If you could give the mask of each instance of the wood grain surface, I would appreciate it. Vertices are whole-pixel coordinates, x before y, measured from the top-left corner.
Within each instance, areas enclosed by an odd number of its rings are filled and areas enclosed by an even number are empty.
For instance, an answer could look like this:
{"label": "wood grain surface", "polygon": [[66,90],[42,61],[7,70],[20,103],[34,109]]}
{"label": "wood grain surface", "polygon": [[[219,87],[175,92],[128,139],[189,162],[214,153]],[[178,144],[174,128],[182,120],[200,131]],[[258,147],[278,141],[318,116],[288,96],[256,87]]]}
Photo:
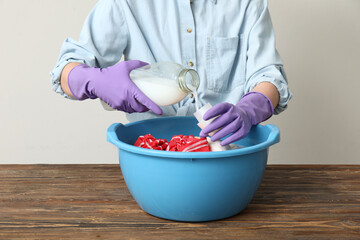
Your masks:
{"label": "wood grain surface", "polygon": [[128,192],[118,165],[0,165],[0,239],[160,239],[328,239],[360,239],[360,165],[351,166],[337,165],[268,165],[262,183],[254,198],[245,210],[237,216],[217,221],[197,223],[182,223],[156,218],[141,210]]}

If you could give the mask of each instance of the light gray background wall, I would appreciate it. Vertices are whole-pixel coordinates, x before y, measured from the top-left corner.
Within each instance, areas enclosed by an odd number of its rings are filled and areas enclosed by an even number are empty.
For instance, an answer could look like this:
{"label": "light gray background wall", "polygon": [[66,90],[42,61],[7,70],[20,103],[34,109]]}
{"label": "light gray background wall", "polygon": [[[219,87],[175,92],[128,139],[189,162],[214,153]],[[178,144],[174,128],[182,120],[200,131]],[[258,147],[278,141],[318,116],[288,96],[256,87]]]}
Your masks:
{"label": "light gray background wall", "polygon": [[[117,163],[117,152],[115,147],[106,142],[106,128],[113,122],[127,122],[123,114],[119,112],[105,112],[97,101],[89,101],[79,102],[67,100],[51,91],[49,72],[54,67],[63,40],[67,37],[77,38],[85,18],[97,0],[66,0],[58,1],[38,0],[22,1],[0,0],[0,67],[1,71],[0,104],[0,164],[21,163]],[[289,85],[294,95],[287,111],[267,121],[278,126],[281,131],[281,142],[270,149],[269,163],[294,164],[360,164],[360,124],[359,98],[360,82],[359,76],[360,62],[360,0],[295,0],[269,0],[269,6],[277,38],[277,47],[283,59],[289,80]]]}

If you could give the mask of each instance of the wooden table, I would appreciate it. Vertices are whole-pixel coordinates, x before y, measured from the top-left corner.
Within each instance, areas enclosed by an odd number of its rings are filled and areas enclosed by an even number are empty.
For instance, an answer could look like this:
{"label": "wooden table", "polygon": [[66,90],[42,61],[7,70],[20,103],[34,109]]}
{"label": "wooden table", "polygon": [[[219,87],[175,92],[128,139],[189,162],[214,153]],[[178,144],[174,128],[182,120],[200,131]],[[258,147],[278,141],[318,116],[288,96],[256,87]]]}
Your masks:
{"label": "wooden table", "polygon": [[128,192],[118,165],[0,165],[0,239],[7,239],[201,239],[360,239],[360,165],[353,166],[337,165],[306,166],[302,165],[268,165],[262,183],[254,198],[245,210],[237,216],[217,221],[197,223],[186,223],[170,221],[154,217],[141,210]]}

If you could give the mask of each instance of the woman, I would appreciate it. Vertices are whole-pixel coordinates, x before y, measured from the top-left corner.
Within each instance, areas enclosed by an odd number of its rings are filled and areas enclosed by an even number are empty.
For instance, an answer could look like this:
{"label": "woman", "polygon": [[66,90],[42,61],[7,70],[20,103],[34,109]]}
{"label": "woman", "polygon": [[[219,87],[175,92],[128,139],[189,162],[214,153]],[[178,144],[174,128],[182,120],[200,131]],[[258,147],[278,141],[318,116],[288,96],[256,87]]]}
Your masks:
{"label": "woman", "polygon": [[[129,78],[130,71],[148,63],[168,61],[178,63],[197,70],[200,77],[200,85],[198,91],[200,106],[208,102],[214,106],[204,115],[204,119],[220,116],[199,133],[202,138],[217,129],[221,129],[211,137],[212,142],[225,137],[221,145],[226,145],[246,136],[251,127],[283,111],[291,97],[281,59],[275,47],[275,38],[266,0],[241,0],[235,1],[209,0],[100,0],[87,17],[78,42],[69,38],[65,40],[56,66],[52,72],[52,82],[54,90],[66,97],[79,100],[100,98],[114,108],[126,112],[129,122],[160,116],[177,116],[192,115],[195,111],[194,100],[188,97],[176,104],[160,108],[143,94]],[[126,61],[119,62],[123,54]]]}

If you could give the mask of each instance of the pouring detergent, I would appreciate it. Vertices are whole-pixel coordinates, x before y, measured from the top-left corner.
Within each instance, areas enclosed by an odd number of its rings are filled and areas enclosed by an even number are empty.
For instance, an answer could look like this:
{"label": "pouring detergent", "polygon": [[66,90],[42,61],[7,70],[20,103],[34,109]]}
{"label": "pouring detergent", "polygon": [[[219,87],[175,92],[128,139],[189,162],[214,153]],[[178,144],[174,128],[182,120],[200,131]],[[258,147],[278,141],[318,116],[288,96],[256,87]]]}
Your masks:
{"label": "pouring detergent", "polygon": [[[134,70],[130,72],[130,77],[131,79],[141,91],[155,103],[160,106],[166,106],[174,104],[182,100],[190,93],[195,97],[196,112],[194,114],[199,123],[198,125],[201,129],[208,125],[213,119],[206,121],[203,120],[203,114],[212,107],[209,103],[205,104],[202,108],[199,108],[199,102],[197,93],[197,89],[199,86],[199,77],[197,72],[193,69],[188,69],[179,64],[170,62],[157,62]],[[231,146],[221,146],[219,140],[214,142],[207,138],[211,151],[222,151],[231,149]],[[105,103],[106,102],[101,101],[103,107],[107,110],[115,110]]]}
{"label": "pouring detergent", "polygon": [[[130,72],[130,77],[137,87],[148,97],[155,103],[160,106],[166,106],[174,104],[184,99],[189,93],[193,93],[196,97],[196,104],[198,104],[196,91],[199,86],[199,77],[197,73],[194,69],[188,69],[179,64],[170,62],[158,62],[135,69]],[[106,102],[101,101],[103,107],[107,110],[115,110],[105,103]]]}

